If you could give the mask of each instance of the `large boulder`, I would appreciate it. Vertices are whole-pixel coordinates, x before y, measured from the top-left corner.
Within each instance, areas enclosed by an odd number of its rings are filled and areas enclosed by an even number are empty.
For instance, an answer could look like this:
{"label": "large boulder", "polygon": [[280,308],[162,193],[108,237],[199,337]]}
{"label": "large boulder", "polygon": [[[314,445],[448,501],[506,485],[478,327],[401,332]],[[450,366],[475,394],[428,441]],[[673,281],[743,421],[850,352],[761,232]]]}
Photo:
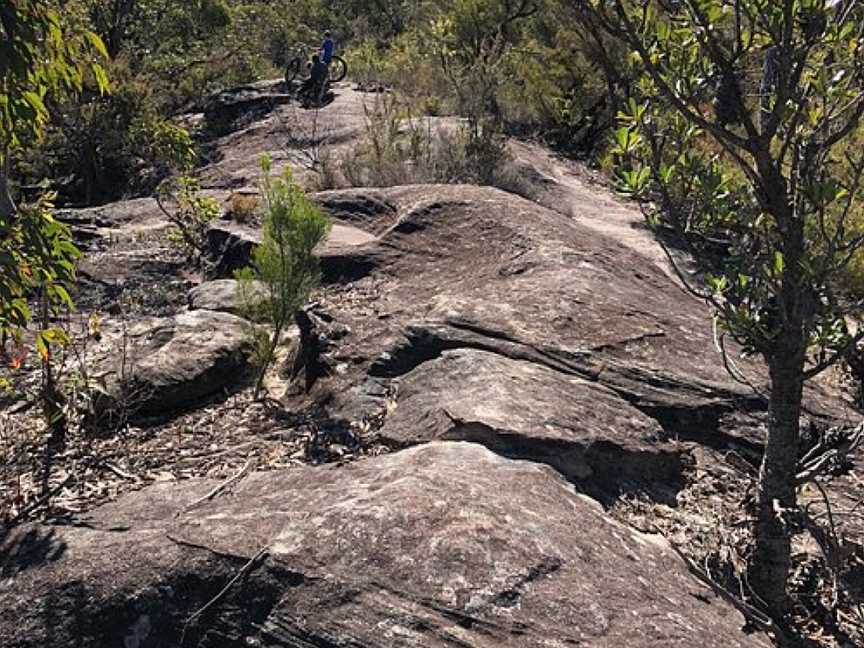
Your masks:
{"label": "large boulder", "polygon": [[129,414],[160,414],[192,406],[205,398],[234,387],[240,382],[247,368],[252,344],[248,322],[232,314],[203,310],[193,310],[165,318],[144,318],[131,324],[124,330],[106,329],[107,342],[96,354],[94,375],[98,377],[104,393],[97,403],[99,413],[112,413],[121,407]]}
{"label": "large boulder", "polygon": [[769,646],[762,636],[744,634],[740,615],[691,577],[677,555],[658,537],[645,535],[615,522],[546,466],[505,459],[477,445],[451,442],[430,444],[351,465],[253,474],[235,486],[232,493],[184,510],[213,486],[199,482],[151,487],[98,510],[74,527],[22,527],[5,538],[3,573],[0,582],[0,644],[9,648],[125,646],[308,646],[529,648],[567,645],[640,648],[736,648]]}

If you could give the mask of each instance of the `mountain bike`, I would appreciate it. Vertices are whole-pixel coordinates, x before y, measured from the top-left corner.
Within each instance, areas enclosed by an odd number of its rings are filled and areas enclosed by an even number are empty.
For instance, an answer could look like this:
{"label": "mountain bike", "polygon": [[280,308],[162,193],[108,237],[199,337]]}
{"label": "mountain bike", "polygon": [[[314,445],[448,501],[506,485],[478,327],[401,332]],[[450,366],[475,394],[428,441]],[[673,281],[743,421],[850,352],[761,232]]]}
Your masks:
{"label": "mountain bike", "polygon": [[[290,59],[286,67],[285,78],[285,82],[289,85],[300,76],[302,70],[305,70],[308,59],[306,52],[310,50],[304,48],[300,48],[295,52],[295,56]],[[348,66],[344,59],[339,56],[334,55],[329,66],[329,81],[334,83],[341,81],[346,77],[348,70]]]}

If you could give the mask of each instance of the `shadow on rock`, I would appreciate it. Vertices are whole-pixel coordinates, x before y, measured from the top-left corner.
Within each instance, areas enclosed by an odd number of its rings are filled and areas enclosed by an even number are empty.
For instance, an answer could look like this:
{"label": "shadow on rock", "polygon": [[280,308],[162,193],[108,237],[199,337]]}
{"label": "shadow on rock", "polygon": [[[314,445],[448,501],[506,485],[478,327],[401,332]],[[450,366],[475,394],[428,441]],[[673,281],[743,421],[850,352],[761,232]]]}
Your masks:
{"label": "shadow on rock", "polygon": [[27,570],[38,567],[46,563],[58,561],[64,557],[67,547],[66,543],[57,537],[54,530],[47,530],[39,527],[17,528],[0,527],[0,578],[11,578]]}

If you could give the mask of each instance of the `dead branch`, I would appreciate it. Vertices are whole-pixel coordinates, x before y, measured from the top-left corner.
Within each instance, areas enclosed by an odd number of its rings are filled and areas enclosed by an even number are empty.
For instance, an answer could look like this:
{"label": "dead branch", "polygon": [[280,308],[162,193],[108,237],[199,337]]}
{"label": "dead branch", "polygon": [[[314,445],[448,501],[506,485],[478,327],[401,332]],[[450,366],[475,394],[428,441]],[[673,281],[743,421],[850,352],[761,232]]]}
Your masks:
{"label": "dead branch", "polygon": [[138,481],[138,478],[136,476],[122,470],[118,467],[106,461],[103,465],[111,472],[120,477],[127,480],[132,481]]}
{"label": "dead branch", "polygon": [[269,553],[267,548],[265,547],[258,551],[258,553],[246,562],[232,579],[212,599],[186,619],[181,637],[180,644],[182,646],[184,642],[186,632],[189,626],[194,620],[202,615],[219,602],[227,593],[235,583],[249,573],[257,562],[263,557]]}
{"label": "dead branch", "polygon": [[[803,458],[796,477],[796,486],[799,487],[814,480],[825,472],[830,466],[835,465],[837,461],[841,461],[864,444],[864,423],[860,423],[852,432],[847,440],[843,442],[839,448],[833,448],[813,458],[814,451],[812,450]],[[822,447],[820,443],[816,448]]]}
{"label": "dead branch", "polygon": [[203,503],[212,499],[233,484],[241,479],[248,472],[254,460],[250,459],[239,472],[217,486],[205,495],[190,504],[176,514],[176,517],[183,513],[187,512]]}
{"label": "dead branch", "polygon": [[759,397],[767,402],[769,399],[767,394],[749,381],[728,354],[725,342],[725,333],[716,338],[716,327],[717,319],[716,315],[714,319],[715,327],[715,343],[719,349],[724,366],[727,372],[734,381],[749,388]]}
{"label": "dead branch", "polygon": [[[726,589],[711,578],[710,574],[700,567],[693,559],[686,555],[671,540],[665,538],[672,549],[685,564],[690,572],[699,580],[711,589],[718,596],[734,607],[753,625],[764,632],[773,634],[782,646],[787,643],[785,634],[770,617]],[[655,526],[655,532],[664,537],[661,531]]]}

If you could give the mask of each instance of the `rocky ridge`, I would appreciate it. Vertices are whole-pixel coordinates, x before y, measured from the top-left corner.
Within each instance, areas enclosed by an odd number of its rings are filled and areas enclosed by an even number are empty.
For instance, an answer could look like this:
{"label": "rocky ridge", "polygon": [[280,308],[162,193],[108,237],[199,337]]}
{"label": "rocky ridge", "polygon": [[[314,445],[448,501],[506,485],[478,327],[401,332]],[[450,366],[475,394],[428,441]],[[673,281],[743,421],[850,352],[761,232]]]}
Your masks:
{"label": "rocky ridge", "polygon": [[[753,462],[759,457],[765,405],[761,398],[730,378],[717,357],[708,312],[678,289],[635,212],[535,145],[513,143],[514,164],[525,179],[519,196],[489,187],[430,185],[327,191],[313,197],[335,222],[331,238],[320,250],[324,285],[301,314],[276,394],[291,412],[315,412],[314,424],[340,430],[342,447],[374,442],[390,453],[326,466],[297,466],[264,472],[251,470],[260,457],[238,454],[227,481],[201,479],[152,485],[58,524],[26,524],[0,534],[0,643],[5,646],[597,646],[768,646],[767,637],[746,632],[740,614],[691,576],[682,560],[661,535],[641,533],[612,519],[607,510],[622,494],[639,493],[672,505],[706,451],[734,452]],[[133,373],[147,399],[141,413],[193,411],[220,393],[242,390],[248,340],[226,277],[246,262],[258,236],[253,226],[223,221],[208,236],[221,282],[186,276],[178,264],[112,244],[140,224],[140,245],[161,228],[146,199],[69,214],[91,241],[83,298],[102,303],[140,279],[143,292],[173,276],[178,292],[134,322],[123,338],[137,350]],[[236,112],[229,94],[208,109],[219,133],[201,178],[215,197],[255,184],[258,154],[270,150],[277,162],[301,160],[312,117],[261,87],[242,90]],[[342,86],[335,102],[314,115],[328,126],[314,136],[336,149],[354,144],[362,131],[362,96]],[[832,384],[818,384],[808,394],[808,418],[817,426],[841,419],[847,406]],[[108,377],[118,340],[108,317],[102,352]],[[743,362],[742,370],[755,384],[765,380],[760,367]]]}

